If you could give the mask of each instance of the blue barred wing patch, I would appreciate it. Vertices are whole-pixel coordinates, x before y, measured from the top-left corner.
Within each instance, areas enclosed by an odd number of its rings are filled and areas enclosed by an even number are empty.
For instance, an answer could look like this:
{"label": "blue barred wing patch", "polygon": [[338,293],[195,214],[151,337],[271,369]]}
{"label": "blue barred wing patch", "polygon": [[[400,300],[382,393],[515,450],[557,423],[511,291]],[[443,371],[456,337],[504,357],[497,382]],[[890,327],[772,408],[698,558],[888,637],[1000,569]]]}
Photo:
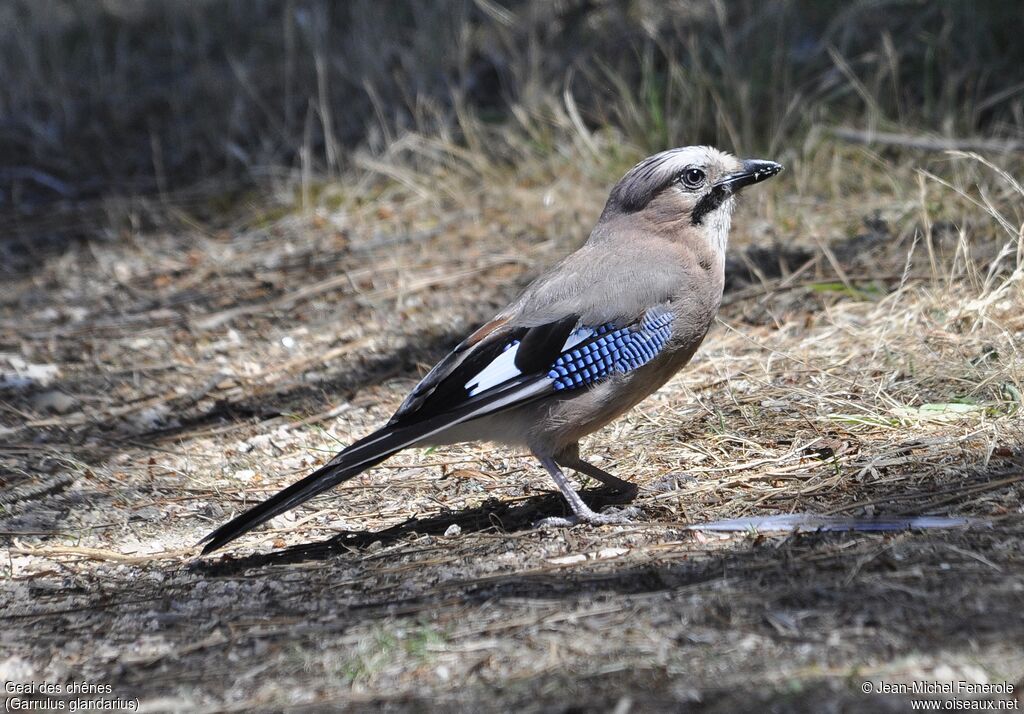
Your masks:
{"label": "blue barred wing patch", "polygon": [[594,330],[594,339],[561,355],[554,363],[547,376],[552,379],[555,390],[573,389],[589,385],[604,378],[613,373],[625,373],[644,365],[656,356],[666,344],[671,335],[671,324],[674,316],[670,311],[648,312],[636,328],[628,327],[613,329],[613,325],[604,325]]}

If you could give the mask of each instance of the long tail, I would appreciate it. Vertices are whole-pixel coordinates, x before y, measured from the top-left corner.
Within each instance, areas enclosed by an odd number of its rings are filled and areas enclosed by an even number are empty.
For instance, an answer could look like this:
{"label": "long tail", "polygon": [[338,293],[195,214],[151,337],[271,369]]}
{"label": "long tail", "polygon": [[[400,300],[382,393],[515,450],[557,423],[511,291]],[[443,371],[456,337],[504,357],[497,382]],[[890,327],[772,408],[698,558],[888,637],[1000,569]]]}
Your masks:
{"label": "long tail", "polygon": [[223,546],[251,529],[325,491],[360,474],[423,436],[421,435],[408,439],[394,439],[400,435],[386,427],[349,446],[329,462],[312,473],[208,534],[201,542],[206,544],[202,552],[205,555]]}
{"label": "long tail", "polygon": [[403,449],[464,421],[503,409],[543,395],[551,390],[550,381],[544,380],[518,384],[511,388],[466,405],[458,410],[406,426],[387,426],[354,443],[335,456],[332,460],[309,475],[208,534],[200,543],[206,543],[201,554],[207,554],[225,545],[253,528],[323,492],[358,475]]}

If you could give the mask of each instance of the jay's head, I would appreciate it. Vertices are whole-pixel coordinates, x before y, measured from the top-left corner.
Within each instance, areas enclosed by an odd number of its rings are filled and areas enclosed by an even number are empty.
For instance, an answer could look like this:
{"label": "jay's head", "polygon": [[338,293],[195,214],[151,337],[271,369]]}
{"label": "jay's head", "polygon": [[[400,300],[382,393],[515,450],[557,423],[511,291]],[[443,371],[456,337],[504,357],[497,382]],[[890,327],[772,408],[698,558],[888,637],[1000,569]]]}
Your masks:
{"label": "jay's head", "polygon": [[672,232],[682,231],[686,235],[702,235],[716,248],[724,252],[735,196],[745,187],[779,174],[783,167],[775,162],[760,160],[740,160],[729,154],[707,146],[692,146],[668,150],[644,159],[630,170],[613,189],[601,218],[602,222],[615,220],[625,215],[641,219],[648,226]]}

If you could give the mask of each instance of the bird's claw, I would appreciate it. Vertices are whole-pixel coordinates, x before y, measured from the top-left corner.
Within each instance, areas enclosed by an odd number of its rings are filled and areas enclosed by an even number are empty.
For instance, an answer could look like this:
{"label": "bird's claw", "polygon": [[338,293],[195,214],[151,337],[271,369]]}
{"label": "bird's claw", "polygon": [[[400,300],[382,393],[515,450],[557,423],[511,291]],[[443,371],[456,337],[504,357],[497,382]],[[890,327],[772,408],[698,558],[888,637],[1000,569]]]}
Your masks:
{"label": "bird's claw", "polygon": [[566,528],[574,526],[581,522],[576,516],[569,517],[546,517],[535,522],[532,526],[536,529],[549,528]]}
{"label": "bird's claw", "polygon": [[571,527],[583,523],[594,525],[617,525],[634,523],[633,518],[640,514],[640,509],[636,507],[630,507],[622,509],[610,508],[600,514],[589,510],[581,514],[564,517],[546,517],[534,523],[534,528],[562,528]]}

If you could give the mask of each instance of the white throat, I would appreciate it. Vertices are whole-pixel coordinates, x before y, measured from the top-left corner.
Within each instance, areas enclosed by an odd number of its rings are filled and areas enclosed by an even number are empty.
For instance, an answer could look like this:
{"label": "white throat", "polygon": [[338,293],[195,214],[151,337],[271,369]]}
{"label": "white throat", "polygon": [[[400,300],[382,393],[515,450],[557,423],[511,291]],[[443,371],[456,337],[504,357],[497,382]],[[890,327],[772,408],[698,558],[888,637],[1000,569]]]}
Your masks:
{"label": "white throat", "polygon": [[707,232],[709,244],[724,258],[727,247],[732,215],[735,207],[735,197],[730,197],[715,210],[706,215],[704,225]]}

